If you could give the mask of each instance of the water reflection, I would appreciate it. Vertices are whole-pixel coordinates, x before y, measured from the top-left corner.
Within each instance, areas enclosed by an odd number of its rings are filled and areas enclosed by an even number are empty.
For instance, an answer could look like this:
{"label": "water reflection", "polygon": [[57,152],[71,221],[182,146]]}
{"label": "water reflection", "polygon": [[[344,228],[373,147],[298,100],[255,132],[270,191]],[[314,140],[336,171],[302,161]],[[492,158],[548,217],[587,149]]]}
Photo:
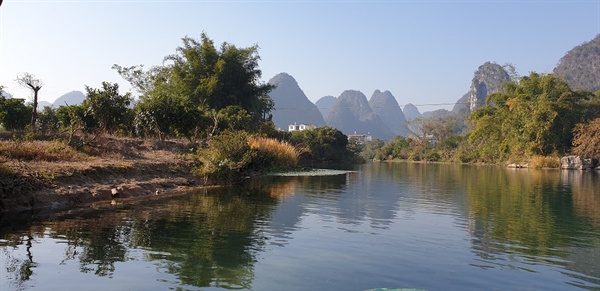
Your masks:
{"label": "water reflection", "polygon": [[[52,289],[67,278],[73,288],[89,285],[93,279],[99,289],[116,285],[138,289],[194,289],[208,287],[232,289],[276,289],[283,286],[294,286],[298,289],[367,289],[387,282],[391,286],[404,286],[409,281],[422,288],[436,290],[452,285],[484,290],[503,276],[511,276],[511,282],[502,282],[511,289],[527,286],[532,288],[567,287],[600,288],[600,179],[597,172],[512,170],[481,166],[435,165],[399,163],[377,163],[360,166],[357,172],[327,177],[265,177],[240,187],[205,189],[175,197],[158,199],[152,198],[140,203],[100,207],[94,210],[65,212],[33,225],[0,226],[0,246],[4,273],[0,289]],[[305,257],[312,257],[329,270],[314,270]],[[313,278],[316,283],[304,282],[301,278]],[[434,281],[428,275],[432,272],[439,275]],[[132,284],[131,276],[141,278]]]}
{"label": "water reflection", "polygon": [[[101,276],[112,277],[117,271],[117,264],[133,259],[131,254],[133,249],[152,250],[147,252],[144,259],[155,263],[160,270],[176,275],[181,284],[196,286],[217,286],[229,288],[249,288],[253,277],[252,268],[256,253],[264,243],[264,238],[257,234],[256,222],[269,215],[276,201],[268,192],[255,188],[225,188],[212,191],[211,195],[195,193],[169,200],[151,201],[134,207],[89,213],[82,216],[67,214],[34,227],[25,234],[6,234],[2,243],[8,257],[6,267],[14,286],[21,286],[28,281],[36,266],[34,258],[36,244],[31,242],[48,237],[64,241],[65,248],[61,265],[72,259],[78,261],[80,272]],[[262,203],[254,203],[258,198]],[[41,231],[46,228],[52,231]]]}
{"label": "water reflection", "polygon": [[473,251],[482,258],[479,267],[490,268],[507,266],[535,272],[535,266],[545,264],[560,266],[573,272],[564,272],[575,280],[569,284],[585,288],[592,286],[600,287],[600,238],[598,234],[598,210],[600,210],[598,184],[598,177],[596,173],[584,173],[576,171],[499,170],[493,175],[475,171],[467,174],[467,196],[470,204],[469,221],[469,230],[472,236]]}

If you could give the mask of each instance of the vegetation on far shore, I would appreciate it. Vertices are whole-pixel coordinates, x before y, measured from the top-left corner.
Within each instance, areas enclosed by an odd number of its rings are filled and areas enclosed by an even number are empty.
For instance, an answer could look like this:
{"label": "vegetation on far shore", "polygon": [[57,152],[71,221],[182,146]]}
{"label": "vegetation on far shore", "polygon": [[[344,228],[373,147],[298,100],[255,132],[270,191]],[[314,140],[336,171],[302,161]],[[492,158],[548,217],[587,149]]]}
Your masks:
{"label": "vegetation on far shore", "polygon": [[573,91],[566,82],[550,74],[546,75],[532,74],[504,84],[502,92],[489,95],[484,106],[467,115],[463,113],[442,117],[432,117],[413,121],[413,125],[418,135],[425,138],[413,138],[397,137],[387,142],[376,140],[362,145],[357,150],[365,159],[388,160],[401,159],[415,161],[477,163],[529,163],[530,167],[540,168],[549,167],[555,168],[560,167],[560,157],[566,155],[577,155],[589,159],[600,159],[600,92]]}
{"label": "vegetation on far shore", "polygon": [[[363,160],[389,160],[400,159],[413,161],[478,163],[529,162],[534,167],[558,167],[560,155],[575,154],[587,158],[600,158],[600,142],[597,137],[600,129],[600,93],[571,90],[566,82],[550,74],[544,75],[533,73],[504,84],[503,90],[488,97],[485,105],[474,112],[416,120],[412,122],[413,137],[398,137],[386,142],[375,140],[363,143],[349,142],[348,137],[337,129],[326,127],[289,133],[276,130],[271,119],[274,105],[268,94],[274,86],[260,82],[258,46],[240,48],[225,42],[219,48],[204,32],[199,39],[185,37],[175,53],[165,57],[163,65],[145,69],[142,65],[126,67],[114,65],[114,69],[132,85],[139,97],[136,101],[130,93],[120,95],[118,84],[103,82],[100,88],[86,87],[86,98],[81,105],[67,105],[56,108],[46,107],[38,113],[33,104],[26,104],[24,100],[0,97],[0,126],[10,133],[11,139],[0,142],[0,158],[22,161],[74,161],[88,158],[101,148],[98,142],[100,136],[111,136],[143,139],[187,141],[191,145],[188,152],[178,157],[185,161],[191,161],[191,171],[208,183],[235,183],[257,174],[331,164],[354,163]],[[31,74],[25,74],[22,82],[38,93],[44,85]],[[0,173],[13,173],[15,169],[2,165]],[[51,141],[39,141],[40,136]]]}

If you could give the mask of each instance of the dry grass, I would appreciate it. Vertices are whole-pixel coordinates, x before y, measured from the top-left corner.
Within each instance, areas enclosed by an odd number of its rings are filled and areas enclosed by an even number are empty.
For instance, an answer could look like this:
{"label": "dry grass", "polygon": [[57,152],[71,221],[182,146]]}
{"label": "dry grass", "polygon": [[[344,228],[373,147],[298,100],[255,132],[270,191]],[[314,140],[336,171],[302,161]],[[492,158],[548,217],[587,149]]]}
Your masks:
{"label": "dry grass", "polygon": [[538,169],[545,168],[560,168],[561,164],[560,158],[551,156],[533,156],[530,161],[529,163],[529,167]]}
{"label": "dry grass", "polygon": [[285,167],[294,167],[298,165],[298,158],[299,154],[295,147],[290,144],[286,142],[282,142],[276,139],[260,137],[248,137],[248,143],[251,149],[255,150],[273,159],[277,163]]}
{"label": "dry grass", "polygon": [[63,142],[55,141],[0,141],[0,157],[9,160],[32,161],[67,161],[71,162],[82,161],[86,159],[88,156],[77,151]]}

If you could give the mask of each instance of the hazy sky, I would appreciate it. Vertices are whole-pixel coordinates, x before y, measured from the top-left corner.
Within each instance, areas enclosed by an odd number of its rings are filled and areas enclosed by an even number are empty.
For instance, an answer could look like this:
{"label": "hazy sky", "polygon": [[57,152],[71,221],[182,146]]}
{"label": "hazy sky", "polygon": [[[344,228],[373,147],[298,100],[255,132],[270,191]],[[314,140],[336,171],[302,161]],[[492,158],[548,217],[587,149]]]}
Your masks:
{"label": "hazy sky", "polygon": [[117,0],[55,0],[4,0],[0,10],[0,84],[16,97],[29,98],[31,94],[15,82],[17,75],[28,71],[45,82],[40,94],[40,100],[52,101],[71,90],[84,91],[85,85],[99,89],[102,81],[119,82],[124,93],[132,87],[110,68],[114,64],[125,66],[142,64],[147,67],[161,64],[164,57],[175,52],[183,36],[198,38],[203,31],[218,44],[226,41],[243,48],[257,43],[261,59],[260,64],[265,82],[278,73],[285,72],[293,76],[312,102],[326,95],[338,96],[346,89],[360,90],[369,98],[375,89],[391,91],[401,106],[407,103],[419,105],[453,103],[468,91],[474,71],[486,61],[514,64],[522,75],[531,72],[549,73],[568,50],[595,37],[600,31],[600,0],[588,1],[361,1],[285,1]]}

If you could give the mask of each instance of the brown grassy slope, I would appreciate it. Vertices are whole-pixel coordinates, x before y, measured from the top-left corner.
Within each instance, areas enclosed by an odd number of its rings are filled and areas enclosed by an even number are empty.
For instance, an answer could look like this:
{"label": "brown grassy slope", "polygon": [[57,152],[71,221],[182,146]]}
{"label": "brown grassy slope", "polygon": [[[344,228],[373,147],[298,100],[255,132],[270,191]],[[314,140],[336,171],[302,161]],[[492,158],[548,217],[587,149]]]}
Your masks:
{"label": "brown grassy slope", "polygon": [[185,142],[107,137],[100,137],[88,145],[76,149],[61,142],[40,140],[19,142],[5,139],[0,139],[0,212],[48,209],[62,209],[92,202],[112,199],[111,189],[118,189],[118,197],[122,198],[155,195],[156,191],[163,193],[168,190],[180,189],[198,185],[197,181],[191,174],[193,163],[184,159],[185,155],[193,150],[193,145]]}

